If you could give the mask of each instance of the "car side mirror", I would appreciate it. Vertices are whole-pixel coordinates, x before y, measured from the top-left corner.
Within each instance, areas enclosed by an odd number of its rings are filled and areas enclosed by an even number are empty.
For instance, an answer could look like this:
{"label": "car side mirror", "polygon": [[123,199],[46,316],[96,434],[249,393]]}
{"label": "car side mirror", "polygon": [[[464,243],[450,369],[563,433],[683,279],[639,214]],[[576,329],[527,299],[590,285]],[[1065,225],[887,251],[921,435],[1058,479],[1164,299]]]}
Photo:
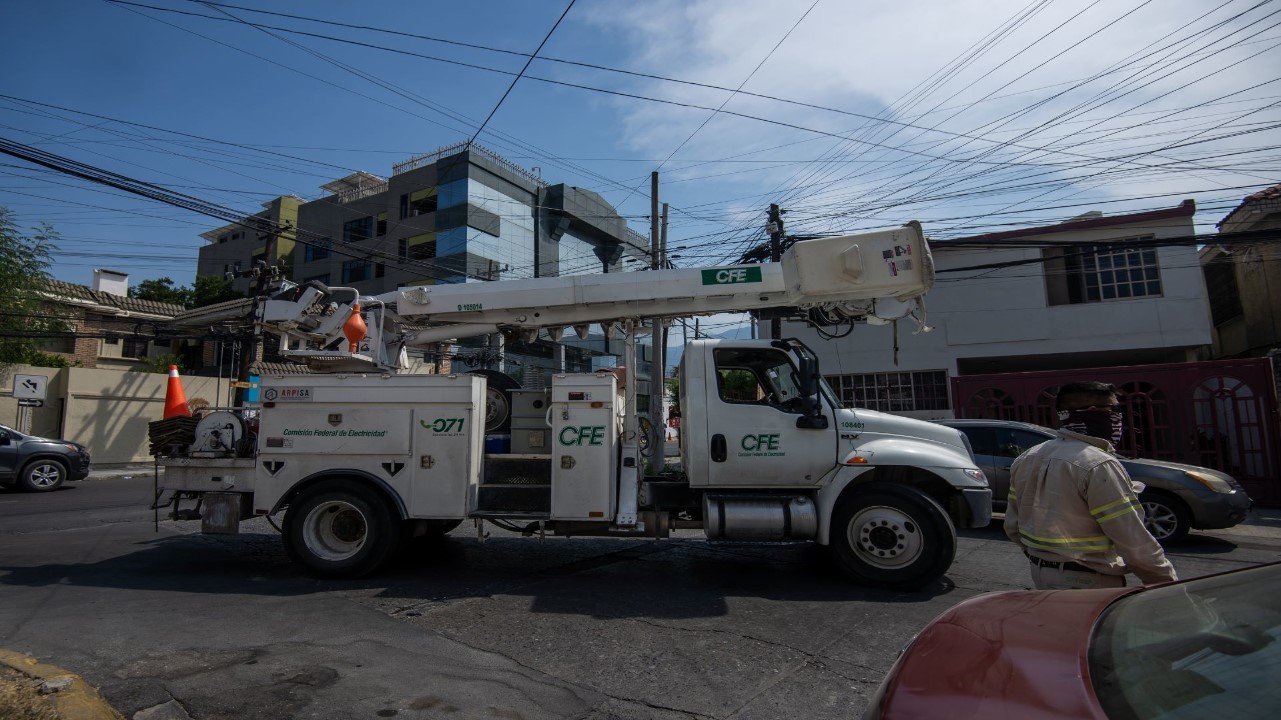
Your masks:
{"label": "car side mirror", "polygon": [[0,437],[0,446],[5,446],[10,445],[11,441],[9,436],[6,434],[2,434]]}

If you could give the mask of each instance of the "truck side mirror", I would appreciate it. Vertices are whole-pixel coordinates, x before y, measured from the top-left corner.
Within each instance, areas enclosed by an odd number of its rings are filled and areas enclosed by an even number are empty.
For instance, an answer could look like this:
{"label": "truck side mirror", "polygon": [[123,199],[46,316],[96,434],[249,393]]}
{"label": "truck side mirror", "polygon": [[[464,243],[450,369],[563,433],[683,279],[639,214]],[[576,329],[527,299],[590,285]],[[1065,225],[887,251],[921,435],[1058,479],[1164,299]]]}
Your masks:
{"label": "truck side mirror", "polygon": [[818,383],[817,360],[804,353],[800,353],[798,359],[802,414],[797,420],[796,425],[797,429],[826,429],[828,425],[827,417],[823,414],[821,404],[817,399],[819,388]]}

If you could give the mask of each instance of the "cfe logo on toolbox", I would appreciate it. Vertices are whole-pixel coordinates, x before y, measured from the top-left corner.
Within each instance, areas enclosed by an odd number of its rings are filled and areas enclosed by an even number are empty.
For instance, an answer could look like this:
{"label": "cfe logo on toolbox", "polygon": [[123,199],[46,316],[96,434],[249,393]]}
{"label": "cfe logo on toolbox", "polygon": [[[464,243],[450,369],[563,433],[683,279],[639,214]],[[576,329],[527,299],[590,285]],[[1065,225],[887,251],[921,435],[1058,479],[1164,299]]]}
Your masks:
{"label": "cfe logo on toolbox", "polygon": [[762,275],[760,267],[730,267],[728,268],[721,268],[705,269],[701,271],[702,285],[714,285],[756,283],[762,282]]}
{"label": "cfe logo on toolbox", "polygon": [[737,453],[741,457],[785,456],[785,452],[781,448],[781,435],[777,433],[754,433],[743,436],[740,441],[741,452]]}
{"label": "cfe logo on toolbox", "polygon": [[604,444],[605,434],[605,426],[568,426],[562,429],[558,437],[561,446],[599,446]]}

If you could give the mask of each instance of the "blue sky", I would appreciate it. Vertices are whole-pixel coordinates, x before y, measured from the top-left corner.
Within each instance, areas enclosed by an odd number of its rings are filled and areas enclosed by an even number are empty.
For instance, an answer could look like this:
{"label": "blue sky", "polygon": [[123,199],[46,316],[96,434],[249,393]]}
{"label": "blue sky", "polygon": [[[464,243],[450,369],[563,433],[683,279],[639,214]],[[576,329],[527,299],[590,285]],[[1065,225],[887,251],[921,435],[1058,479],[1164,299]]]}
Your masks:
{"label": "blue sky", "polygon": [[[1281,181],[1277,148],[1281,145],[1281,29],[1270,5],[1244,1],[908,0],[892,3],[741,0],[671,1],[577,0],[542,48],[534,60],[477,140],[549,180],[594,189],[619,207],[637,231],[648,234],[648,174],[661,172],[661,199],[673,205],[670,245],[685,245],[677,264],[722,264],[762,238],[765,207],[776,201],[788,209],[788,230],[799,233],[840,232],[919,219],[936,238],[1061,221],[1092,209],[1113,213],[1169,207],[1188,197],[1198,200],[1198,229],[1207,232],[1247,193]],[[242,0],[219,6],[185,0],[52,0],[0,4],[0,137],[250,213],[276,194],[320,197],[320,185],[358,169],[386,177],[395,162],[470,138],[560,17],[569,2],[321,2]],[[47,220],[64,236],[53,276],[88,285],[93,267],[127,271],[132,283],[159,276],[190,284],[202,232],[225,223],[0,157],[0,204],[15,212],[23,228]],[[484,46],[472,49],[405,34]]]}

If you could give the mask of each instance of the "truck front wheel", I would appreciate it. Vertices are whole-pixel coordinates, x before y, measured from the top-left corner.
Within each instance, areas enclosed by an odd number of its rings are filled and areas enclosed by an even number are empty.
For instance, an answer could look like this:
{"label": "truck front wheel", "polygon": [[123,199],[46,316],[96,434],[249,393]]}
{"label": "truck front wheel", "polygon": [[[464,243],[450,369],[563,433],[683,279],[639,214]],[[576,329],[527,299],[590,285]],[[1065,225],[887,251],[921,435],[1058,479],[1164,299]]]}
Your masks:
{"label": "truck front wheel", "polygon": [[382,564],[399,542],[401,524],[383,499],[372,489],[353,482],[327,481],[305,491],[292,502],[286,514],[283,536],[286,548],[291,557],[318,575],[337,578],[356,578],[370,573]]}
{"label": "truck front wheel", "polygon": [[832,549],[839,567],[848,575],[862,583],[895,589],[916,590],[931,584],[943,575],[953,562],[957,543],[955,528],[944,510],[930,497],[914,488],[886,483],[871,483],[864,486],[848,489],[837,502],[830,531]]}

